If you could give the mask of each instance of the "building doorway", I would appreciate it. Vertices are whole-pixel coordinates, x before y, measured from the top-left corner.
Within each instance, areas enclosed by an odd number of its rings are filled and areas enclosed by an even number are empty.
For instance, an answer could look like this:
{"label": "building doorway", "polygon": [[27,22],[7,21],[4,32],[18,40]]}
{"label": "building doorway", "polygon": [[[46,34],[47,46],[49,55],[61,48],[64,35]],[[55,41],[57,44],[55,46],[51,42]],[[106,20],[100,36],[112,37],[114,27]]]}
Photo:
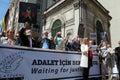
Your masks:
{"label": "building doorway", "polygon": [[100,44],[102,39],[101,34],[103,31],[104,33],[102,25],[100,21],[96,21],[96,27],[97,39],[97,45],[99,45]]}
{"label": "building doorway", "polygon": [[57,19],[53,24],[51,31],[52,36],[55,37],[55,36],[57,32],[61,31],[62,24],[61,20]]}

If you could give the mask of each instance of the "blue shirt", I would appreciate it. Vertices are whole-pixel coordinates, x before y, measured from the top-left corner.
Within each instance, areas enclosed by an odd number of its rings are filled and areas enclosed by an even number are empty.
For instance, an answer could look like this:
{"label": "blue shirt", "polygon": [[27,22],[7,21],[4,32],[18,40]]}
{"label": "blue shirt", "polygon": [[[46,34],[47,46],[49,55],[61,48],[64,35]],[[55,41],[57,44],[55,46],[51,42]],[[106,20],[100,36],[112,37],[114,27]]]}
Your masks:
{"label": "blue shirt", "polygon": [[45,39],[45,41],[43,43],[42,49],[49,49],[48,41]]}

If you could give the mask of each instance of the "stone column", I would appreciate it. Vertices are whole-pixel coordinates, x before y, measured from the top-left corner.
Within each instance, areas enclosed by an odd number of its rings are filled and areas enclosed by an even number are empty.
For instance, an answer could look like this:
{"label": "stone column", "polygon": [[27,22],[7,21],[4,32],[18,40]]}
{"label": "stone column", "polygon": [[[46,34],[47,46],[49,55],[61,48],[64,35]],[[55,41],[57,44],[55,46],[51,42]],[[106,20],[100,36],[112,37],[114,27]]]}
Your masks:
{"label": "stone column", "polygon": [[77,36],[78,32],[78,30],[80,19],[80,6],[79,1],[75,3],[74,4],[74,23],[73,34]]}

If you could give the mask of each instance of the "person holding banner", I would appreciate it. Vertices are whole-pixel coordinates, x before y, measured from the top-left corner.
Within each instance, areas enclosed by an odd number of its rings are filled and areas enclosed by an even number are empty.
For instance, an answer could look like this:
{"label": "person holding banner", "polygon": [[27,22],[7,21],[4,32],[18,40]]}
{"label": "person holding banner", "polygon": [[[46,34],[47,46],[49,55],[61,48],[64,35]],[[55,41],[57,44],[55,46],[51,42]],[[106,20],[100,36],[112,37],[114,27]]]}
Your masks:
{"label": "person holding banner", "polygon": [[[102,74],[102,80],[106,80],[106,72],[107,72],[107,67],[109,67],[107,66],[108,54],[110,55],[109,53],[110,53],[110,50],[109,50],[110,48],[108,47],[108,45],[107,45],[108,43],[106,41],[103,41],[101,42],[101,45],[99,50],[99,53],[98,54],[100,56],[100,61],[101,61],[101,74]],[[107,74],[111,75],[111,72]],[[109,77],[110,78],[110,76]],[[110,70],[111,71],[111,70]]]}
{"label": "person holding banner", "polygon": [[30,23],[31,22],[27,21],[23,24],[25,25],[20,29],[19,34],[19,35],[21,42],[21,46],[28,46],[28,41],[27,43],[28,38],[29,37],[27,37],[25,32],[27,31],[25,30],[31,29]]}
{"label": "person holding banner", "polygon": [[27,42],[26,40],[27,44],[27,47],[32,47],[30,48],[35,47],[35,41],[32,36],[32,32],[31,29],[29,29],[25,31],[25,33],[27,37]]}
{"label": "person holding banner", "polygon": [[89,39],[87,38],[83,38],[83,41],[81,45],[81,51],[82,55],[81,56],[81,60],[80,67],[84,68],[83,69],[83,80],[88,80],[89,72],[90,66],[91,68],[91,63],[92,63],[89,56],[89,48],[90,50],[89,43]]}

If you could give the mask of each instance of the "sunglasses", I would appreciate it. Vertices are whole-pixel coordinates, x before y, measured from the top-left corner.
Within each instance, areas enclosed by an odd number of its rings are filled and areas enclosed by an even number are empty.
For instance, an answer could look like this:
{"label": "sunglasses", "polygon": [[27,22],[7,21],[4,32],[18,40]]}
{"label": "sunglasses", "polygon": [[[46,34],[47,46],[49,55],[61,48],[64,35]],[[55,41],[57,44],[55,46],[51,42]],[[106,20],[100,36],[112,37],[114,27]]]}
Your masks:
{"label": "sunglasses", "polygon": [[14,34],[14,32],[9,32],[10,34]]}

